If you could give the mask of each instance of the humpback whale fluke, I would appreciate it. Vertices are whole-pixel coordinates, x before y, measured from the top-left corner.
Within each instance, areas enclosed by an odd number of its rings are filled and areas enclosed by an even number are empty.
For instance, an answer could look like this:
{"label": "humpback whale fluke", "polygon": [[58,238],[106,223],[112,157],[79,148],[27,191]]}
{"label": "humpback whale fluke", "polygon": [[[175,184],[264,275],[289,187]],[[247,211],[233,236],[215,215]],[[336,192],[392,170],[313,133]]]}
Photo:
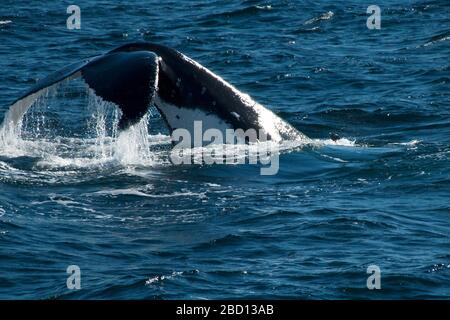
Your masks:
{"label": "humpback whale fluke", "polygon": [[141,42],[124,45],[106,53],[69,66],[39,81],[20,98],[12,104],[4,119],[4,125],[17,125],[30,106],[51,87],[65,80],[81,77],[94,92],[103,99],[116,104],[122,111],[119,128],[124,130],[136,123],[144,116],[151,105],[155,105],[171,131],[181,128],[194,132],[194,121],[202,121],[203,130],[212,129],[224,130],[229,128],[246,130],[251,129],[262,132],[270,139],[275,141],[301,139],[307,138],[289,124],[209,70],[176,50],[157,44]]}

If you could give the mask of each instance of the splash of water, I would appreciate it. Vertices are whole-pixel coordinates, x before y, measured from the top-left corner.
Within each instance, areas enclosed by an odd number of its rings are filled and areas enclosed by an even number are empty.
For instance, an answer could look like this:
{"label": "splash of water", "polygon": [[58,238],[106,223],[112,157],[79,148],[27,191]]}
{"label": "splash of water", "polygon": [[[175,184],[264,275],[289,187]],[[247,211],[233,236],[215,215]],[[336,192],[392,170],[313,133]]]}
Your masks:
{"label": "splash of water", "polygon": [[49,100],[57,94],[43,96],[36,101],[26,114],[17,124],[7,123],[0,128],[0,154],[12,158],[24,156],[40,158],[39,166],[54,168],[63,167],[85,167],[100,166],[117,163],[126,166],[134,166],[138,165],[149,166],[153,165],[154,156],[150,148],[148,128],[148,116],[144,116],[140,122],[124,132],[118,131],[118,125],[121,114],[120,109],[113,104],[102,100],[91,91],[88,91],[87,100],[87,112],[93,115],[88,119],[87,127],[82,127],[82,137],[55,136],[46,114],[49,104]]}
{"label": "splash of water", "polygon": [[95,146],[94,150],[98,158],[109,160],[115,160],[124,165],[153,165],[153,154],[150,148],[148,128],[148,115],[144,116],[139,123],[122,132],[118,130],[118,126],[121,115],[120,109],[110,103],[104,101],[93,93],[88,96],[90,97],[89,108],[94,109],[93,116],[93,125],[95,132]]}

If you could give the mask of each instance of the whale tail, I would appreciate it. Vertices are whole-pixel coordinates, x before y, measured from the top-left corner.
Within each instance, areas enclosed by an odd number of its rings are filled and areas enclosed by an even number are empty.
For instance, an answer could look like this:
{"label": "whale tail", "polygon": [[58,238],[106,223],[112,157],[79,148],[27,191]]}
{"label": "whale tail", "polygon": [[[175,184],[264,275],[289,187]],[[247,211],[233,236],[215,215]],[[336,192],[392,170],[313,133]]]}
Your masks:
{"label": "whale tail", "polygon": [[104,100],[114,103],[122,110],[122,116],[119,122],[119,130],[124,130],[141,120],[152,103],[158,109],[171,132],[177,129],[185,129],[195,135],[195,122],[202,121],[202,130],[215,129],[225,132],[229,129],[246,131],[253,130],[258,132],[258,139],[262,138],[276,141],[306,139],[304,135],[272,112],[197,62],[175,50],[161,45],[143,42],[124,45],[106,53],[69,66],[42,79],[20,98],[13,103],[5,117],[3,127],[8,124],[17,125],[30,106],[53,86],[65,80],[81,77],[94,92]]}

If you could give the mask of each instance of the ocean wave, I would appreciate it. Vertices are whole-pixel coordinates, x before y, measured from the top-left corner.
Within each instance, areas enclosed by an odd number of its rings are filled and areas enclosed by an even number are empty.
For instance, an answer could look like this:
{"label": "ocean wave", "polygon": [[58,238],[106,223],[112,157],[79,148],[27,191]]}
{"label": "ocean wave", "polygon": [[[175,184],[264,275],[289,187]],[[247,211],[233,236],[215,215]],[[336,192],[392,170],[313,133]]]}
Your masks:
{"label": "ocean wave", "polygon": [[333,18],[335,14],[331,11],[329,11],[327,12],[320,15],[321,16],[314,17],[304,22],[305,25],[308,25],[313,24],[318,22],[323,21],[329,20]]}
{"label": "ocean wave", "polygon": [[250,6],[233,10],[212,14],[208,16],[208,19],[221,18],[245,17],[250,16],[263,12],[270,11],[273,9],[271,5],[252,5],[254,6]]}
{"label": "ocean wave", "polygon": [[434,36],[430,39],[424,44],[423,43],[423,47],[426,47],[434,45],[445,41],[450,40],[450,31],[446,31],[444,32],[439,34],[435,36]]}
{"label": "ocean wave", "polygon": [[152,198],[163,198],[186,197],[203,197],[205,194],[205,192],[189,192],[191,191],[183,192],[176,192],[164,194],[151,193],[152,188],[151,186],[143,189],[139,188],[140,189],[135,188],[121,189],[103,190],[95,192],[94,195],[99,195],[116,197],[119,196],[132,196]]}

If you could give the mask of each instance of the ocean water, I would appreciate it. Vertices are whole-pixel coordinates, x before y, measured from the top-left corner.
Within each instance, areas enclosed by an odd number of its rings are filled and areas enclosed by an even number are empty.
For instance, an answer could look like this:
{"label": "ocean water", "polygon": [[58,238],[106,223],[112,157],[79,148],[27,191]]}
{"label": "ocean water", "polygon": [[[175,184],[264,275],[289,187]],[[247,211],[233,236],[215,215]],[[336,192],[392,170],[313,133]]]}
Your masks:
{"label": "ocean water", "polygon": [[[118,116],[117,111],[88,92],[80,81],[64,85],[40,101],[26,114],[20,134],[0,142],[0,299],[204,299],[227,298],[349,299],[387,299],[450,298],[450,6],[447,0],[314,1],[192,0],[162,1],[24,1],[0,0],[0,121],[11,103],[40,78],[67,65],[132,41],[149,41],[171,46],[193,58],[284,118],[315,142],[282,151],[278,175],[262,177],[259,165],[172,165],[168,159],[171,140],[160,116],[153,109],[135,129],[118,138],[114,130]],[[81,7],[81,30],[66,29],[66,7],[72,3]],[[368,30],[366,8],[373,3],[381,7],[381,30]],[[81,271],[81,290],[67,289],[67,266],[78,265]],[[381,290],[368,290],[366,284],[370,264],[380,267]],[[335,142],[329,139],[332,132],[343,138]]]}

